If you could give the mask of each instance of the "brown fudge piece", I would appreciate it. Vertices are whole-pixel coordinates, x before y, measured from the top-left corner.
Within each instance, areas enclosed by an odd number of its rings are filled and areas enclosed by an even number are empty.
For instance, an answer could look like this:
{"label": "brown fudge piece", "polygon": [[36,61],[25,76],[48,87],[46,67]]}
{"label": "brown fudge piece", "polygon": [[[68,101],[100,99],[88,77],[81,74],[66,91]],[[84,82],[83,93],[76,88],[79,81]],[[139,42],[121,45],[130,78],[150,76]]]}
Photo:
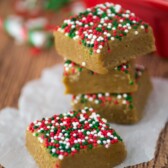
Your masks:
{"label": "brown fudge piece", "polygon": [[120,163],[124,160],[126,156],[126,152],[124,144],[121,139],[118,135],[110,126],[105,119],[101,118],[92,108],[86,108],[76,111],[72,111],[59,115],[55,115],[50,118],[44,118],[31,123],[28,128],[26,134],[26,144],[27,148],[30,153],[34,158],[40,168],[104,168],[111,168]]}
{"label": "brown fudge piece", "polygon": [[107,73],[109,70],[138,56],[142,56],[154,51],[155,51],[155,45],[152,28],[147,24],[140,19],[133,13],[128,10],[123,9],[120,5],[115,5],[111,3],[106,3],[104,4],[100,4],[90,9],[90,8],[76,16],[66,19],[60,27],[57,27],[54,33],[55,39],[55,43],[57,52],[64,57],[73,61],[76,63],[86,67],[86,68],[98,73],[103,74]]}
{"label": "brown fudge piece", "polygon": [[136,76],[139,86],[137,91],[130,93],[126,93],[118,94],[120,93],[112,94],[108,93],[90,94],[83,94],[75,96],[73,96],[72,100],[72,104],[74,109],[79,109],[85,106],[92,107],[99,112],[100,115],[105,118],[110,122],[121,124],[132,124],[136,123],[142,118],[144,109],[146,103],[152,87],[148,74],[146,70],[142,70],[142,68],[137,68]]}
{"label": "brown fudge piece", "polygon": [[64,68],[63,81],[64,84],[66,89],[65,93],[77,95],[78,94],[94,93],[98,93],[102,92],[103,93],[107,92],[112,93],[120,93],[131,92],[136,91],[138,86],[135,80],[134,73],[135,75],[135,70],[134,66],[132,62],[126,63],[128,64],[123,64],[115,68],[106,74],[98,74],[81,66],[76,64],[70,60],[66,60],[64,64]]}

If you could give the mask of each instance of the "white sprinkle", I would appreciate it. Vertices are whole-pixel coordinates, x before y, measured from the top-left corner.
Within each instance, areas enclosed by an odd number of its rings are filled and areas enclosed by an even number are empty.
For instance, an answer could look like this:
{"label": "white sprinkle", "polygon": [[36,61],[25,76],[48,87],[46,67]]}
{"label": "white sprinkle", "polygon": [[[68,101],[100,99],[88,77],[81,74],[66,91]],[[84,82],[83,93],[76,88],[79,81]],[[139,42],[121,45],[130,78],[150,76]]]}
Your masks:
{"label": "white sprinkle", "polygon": [[93,108],[89,108],[89,111],[93,111]]}
{"label": "white sprinkle", "polygon": [[118,95],[117,98],[120,99],[123,97],[120,95]]}
{"label": "white sprinkle", "polygon": [[108,143],[104,140],[103,143],[104,144]]}
{"label": "white sprinkle", "polygon": [[99,49],[102,49],[104,47],[101,45],[99,45]]}
{"label": "white sprinkle", "polygon": [[76,149],[73,147],[70,149],[73,151]]}
{"label": "white sprinkle", "polygon": [[54,124],[55,122],[55,120],[52,120],[51,123]]}
{"label": "white sprinkle", "polygon": [[122,24],[118,24],[118,27],[122,27]]}
{"label": "white sprinkle", "polygon": [[105,123],[107,123],[107,120],[103,118],[102,117],[102,121]]}
{"label": "white sprinkle", "polygon": [[71,103],[72,106],[78,103],[78,100],[73,100]]}
{"label": "white sprinkle", "polygon": [[93,101],[93,98],[91,97],[90,96],[88,100],[90,101]]}
{"label": "white sprinkle", "polygon": [[74,143],[78,143],[78,141],[76,140],[74,140]]}
{"label": "white sprinkle", "polygon": [[90,124],[88,125],[91,127],[94,125]]}
{"label": "white sprinkle", "polygon": [[130,26],[128,26],[128,29],[131,30],[133,28]]}
{"label": "white sprinkle", "polygon": [[106,34],[108,35],[106,36],[111,37],[111,34],[109,33]]}
{"label": "white sprinkle", "polygon": [[82,109],[81,112],[85,114],[86,112],[86,110]]}
{"label": "white sprinkle", "polygon": [[56,149],[54,147],[52,150],[52,153],[55,153],[56,151]]}
{"label": "white sprinkle", "polygon": [[110,144],[106,144],[105,147],[105,148],[109,148]]}
{"label": "white sprinkle", "polygon": [[90,25],[94,25],[94,23],[92,22],[90,22]]}
{"label": "white sprinkle", "polygon": [[114,137],[114,139],[119,139],[116,137]]}
{"label": "white sprinkle", "polygon": [[127,94],[123,94],[123,97],[126,98],[127,96]]}
{"label": "white sprinkle", "polygon": [[88,97],[88,95],[85,95],[84,98],[87,99]]}
{"label": "white sprinkle", "polygon": [[131,15],[127,14],[125,16],[126,18],[130,18],[128,17]]}
{"label": "white sprinkle", "polygon": [[72,25],[71,28],[74,29],[75,27],[75,25]]}
{"label": "white sprinkle", "polygon": [[110,93],[105,93],[106,98],[107,97],[110,96]]}
{"label": "white sprinkle", "polygon": [[128,29],[125,29],[124,32],[127,33],[128,33]]}
{"label": "white sprinkle", "polygon": [[65,31],[61,28],[59,28],[58,31],[62,33]]}
{"label": "white sprinkle", "polygon": [[43,143],[43,139],[40,137],[38,137],[39,142],[42,143]]}
{"label": "white sprinkle", "polygon": [[113,17],[116,15],[113,13],[110,15]]}
{"label": "white sprinkle", "polygon": [[58,157],[61,161],[63,159],[63,155],[59,155]]}
{"label": "white sprinkle", "polygon": [[82,62],[82,66],[86,66],[86,62]]}
{"label": "white sprinkle", "polygon": [[130,13],[130,10],[126,10],[126,13]]}
{"label": "white sprinkle", "polygon": [[146,28],[142,25],[140,26],[142,30],[143,29]]}
{"label": "white sprinkle", "polygon": [[113,37],[111,37],[111,40],[114,41],[116,39]]}
{"label": "white sprinkle", "polygon": [[134,34],[137,35],[138,35],[138,31],[135,31]]}
{"label": "white sprinkle", "polygon": [[97,49],[96,52],[99,53],[102,51],[99,49]]}
{"label": "white sprinkle", "polygon": [[115,9],[116,13],[120,12],[121,8],[121,7],[118,3],[116,6],[115,4]]}
{"label": "white sprinkle", "polygon": [[74,40],[77,40],[79,38],[78,34],[77,36],[73,37]]}

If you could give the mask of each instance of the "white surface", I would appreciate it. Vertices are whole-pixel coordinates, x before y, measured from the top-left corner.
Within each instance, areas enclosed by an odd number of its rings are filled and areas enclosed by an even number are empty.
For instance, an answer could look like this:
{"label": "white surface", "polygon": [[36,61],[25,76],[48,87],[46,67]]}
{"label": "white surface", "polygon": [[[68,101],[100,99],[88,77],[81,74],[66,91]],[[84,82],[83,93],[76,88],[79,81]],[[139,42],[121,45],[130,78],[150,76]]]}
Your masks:
{"label": "white surface", "polygon": [[[19,112],[13,109],[5,109],[0,112],[0,163],[7,168],[11,168],[15,167],[20,168],[36,168],[36,164],[32,158],[26,150],[25,145],[25,130],[28,124],[36,119],[40,119],[46,116],[51,116],[57,113],[66,112],[70,107],[70,96],[66,96],[63,94],[64,90],[63,84],[61,83],[62,71],[62,65],[54,67],[44,71],[42,75],[41,79],[28,83],[23,89],[21,96],[19,100]],[[167,97],[168,93],[168,81],[160,79],[153,79],[154,89],[149,99],[148,105],[147,105],[145,110],[146,114],[142,120],[137,125],[129,126],[121,126],[113,124],[113,128],[120,134],[123,139],[125,143],[127,148],[128,154],[127,158],[123,164],[116,168],[122,168],[126,166],[132,165],[151,160],[154,156],[155,148],[158,137],[161,130],[165,124],[168,119],[168,115],[167,111],[168,107],[168,101]]]}

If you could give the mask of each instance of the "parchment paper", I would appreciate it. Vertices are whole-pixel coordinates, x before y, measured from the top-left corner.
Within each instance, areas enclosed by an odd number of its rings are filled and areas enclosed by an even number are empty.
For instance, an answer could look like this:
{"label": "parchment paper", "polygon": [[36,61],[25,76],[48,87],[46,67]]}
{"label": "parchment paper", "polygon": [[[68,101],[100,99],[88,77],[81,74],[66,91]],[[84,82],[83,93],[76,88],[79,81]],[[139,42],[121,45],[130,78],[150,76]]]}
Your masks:
{"label": "parchment paper", "polygon": [[[20,168],[35,168],[37,167],[32,157],[30,156],[25,147],[25,131],[28,124],[36,119],[41,119],[42,117],[49,116],[60,113],[65,112],[70,109],[70,96],[64,95],[64,87],[61,81],[63,65],[60,65],[44,70],[40,79],[33,81],[29,83],[23,88],[19,101],[19,110],[7,108],[0,112],[0,163],[7,168],[11,168],[15,167]],[[137,124],[132,126],[123,126],[112,124],[113,127],[119,134],[123,139],[126,145],[128,153],[127,159],[119,166],[116,168],[124,168],[122,167],[133,165],[151,160],[154,156],[155,148],[159,134],[168,119],[168,80],[160,79],[156,78],[152,80],[154,87],[153,91],[146,106],[145,111],[145,115],[143,119]]]}

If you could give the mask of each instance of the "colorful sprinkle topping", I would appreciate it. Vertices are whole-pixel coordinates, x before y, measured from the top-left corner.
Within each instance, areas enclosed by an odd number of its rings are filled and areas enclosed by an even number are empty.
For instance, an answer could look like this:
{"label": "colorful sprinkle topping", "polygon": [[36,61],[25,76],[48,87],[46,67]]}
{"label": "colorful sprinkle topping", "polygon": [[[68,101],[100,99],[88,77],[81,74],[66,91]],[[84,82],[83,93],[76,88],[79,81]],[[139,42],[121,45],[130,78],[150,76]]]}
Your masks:
{"label": "colorful sprinkle topping", "polygon": [[[84,65],[82,66],[78,65],[75,63],[69,60],[66,60],[64,63],[64,76],[72,75],[73,74],[77,74],[81,72],[82,72]],[[118,66],[113,69],[116,71],[121,71],[126,73],[127,74],[129,73],[130,69],[130,65],[128,62],[127,64],[123,64]],[[93,75],[93,74],[97,74],[96,73],[90,70],[87,71],[91,72],[89,73]]]}
{"label": "colorful sprinkle topping", "polygon": [[127,106],[131,109],[133,108],[133,104],[132,100],[133,100],[131,93],[127,94],[129,93],[120,94],[104,93],[99,93],[97,94],[87,94],[73,95],[72,98],[72,105],[79,104],[77,103],[85,104],[89,102],[91,102],[95,104],[98,104],[103,106],[107,103],[113,103],[115,105],[120,105],[122,104]]}
{"label": "colorful sprinkle topping", "polygon": [[112,144],[116,143],[122,140],[110,126],[105,119],[101,118],[92,108],[87,108],[87,107],[83,109],[78,111],[71,111],[67,113],[56,115],[50,118],[43,118],[42,120],[38,120],[34,122],[32,122],[28,128],[29,131],[33,133],[33,135],[37,137],[40,143],[42,143],[48,150],[50,154],[54,157],[56,157],[61,160],[66,156],[75,154],[83,149],[91,149],[99,145],[103,145],[107,148]]}
{"label": "colorful sprinkle topping", "polygon": [[71,19],[64,20],[64,22],[61,26],[57,28],[57,31],[64,33],[66,37],[67,36],[75,40],[79,40],[79,43],[82,44],[87,47],[90,48],[90,54],[95,53],[100,53],[102,49],[105,45],[107,46],[109,51],[111,51],[107,42],[117,40],[121,41],[123,37],[127,35],[132,30],[134,35],[138,35],[139,31],[138,33],[139,28],[145,30],[143,31],[148,32],[148,24],[147,24],[137,17],[136,17],[134,13],[133,13],[128,10],[123,9],[120,5],[111,3],[103,3],[105,4],[100,4],[92,8],[88,8],[85,12],[83,12],[76,16],[69,18]]}

